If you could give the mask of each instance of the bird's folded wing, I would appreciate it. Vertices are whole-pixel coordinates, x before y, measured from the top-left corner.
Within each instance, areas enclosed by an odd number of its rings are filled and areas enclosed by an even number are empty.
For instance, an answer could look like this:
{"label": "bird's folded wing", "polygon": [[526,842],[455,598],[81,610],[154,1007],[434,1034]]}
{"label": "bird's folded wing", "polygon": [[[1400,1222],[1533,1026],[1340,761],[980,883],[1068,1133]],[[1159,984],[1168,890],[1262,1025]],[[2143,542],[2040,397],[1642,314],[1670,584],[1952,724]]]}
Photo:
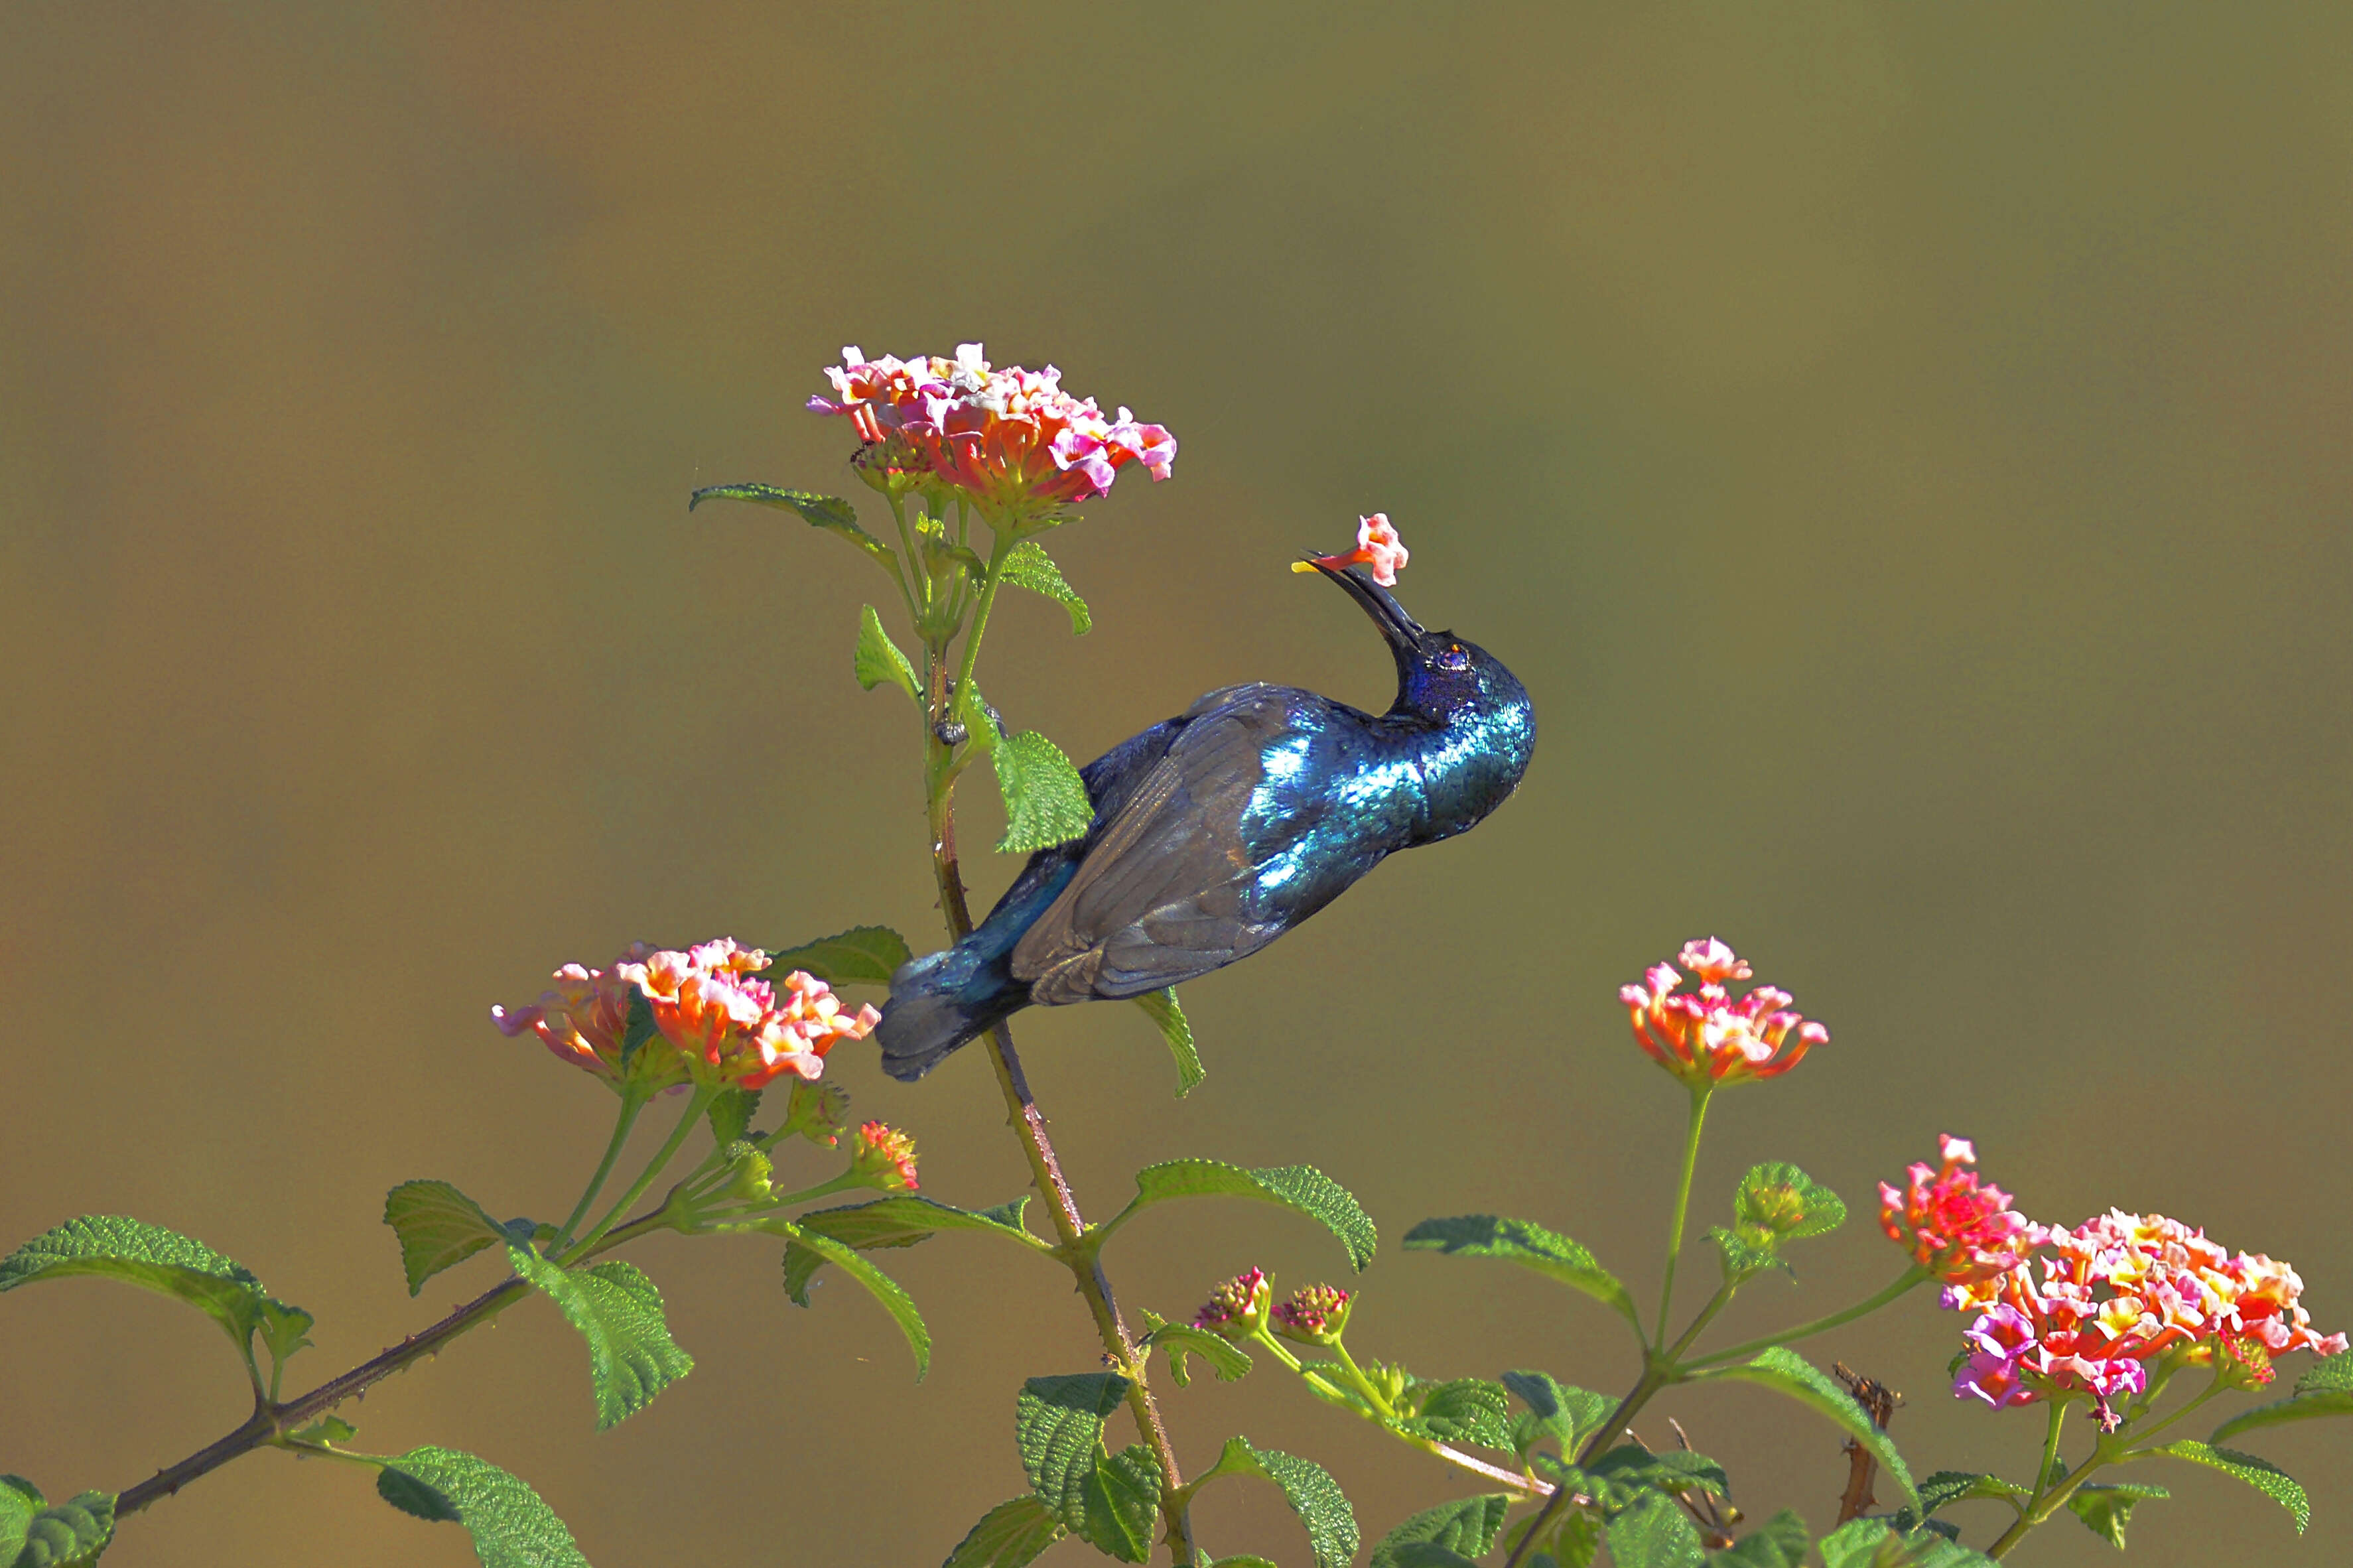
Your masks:
{"label": "bird's folded wing", "polygon": [[1027,931],[1010,957],[1013,975],[1031,983],[1032,1000],[1046,1005],[1137,995],[1210,972],[1253,951],[1279,931],[1252,922],[1247,914],[1256,870],[1241,836],[1242,821],[1261,778],[1263,752],[1283,733],[1289,720],[1287,694],[1278,688],[1241,687],[1225,706],[1198,715],[1103,829],[1061,894]]}

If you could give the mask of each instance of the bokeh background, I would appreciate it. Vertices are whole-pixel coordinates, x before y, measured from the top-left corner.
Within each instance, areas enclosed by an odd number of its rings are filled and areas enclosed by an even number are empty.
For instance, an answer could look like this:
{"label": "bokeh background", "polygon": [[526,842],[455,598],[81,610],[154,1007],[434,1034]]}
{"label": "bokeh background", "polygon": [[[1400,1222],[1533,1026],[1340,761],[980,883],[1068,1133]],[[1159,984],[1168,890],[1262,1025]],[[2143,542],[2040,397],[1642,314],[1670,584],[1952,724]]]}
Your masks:
{"label": "bokeh background", "polygon": [[[1741,1300],[1727,1327],[1754,1332],[1874,1289],[1898,1262],[1863,1214],[1872,1186],[1954,1130],[2044,1219],[2155,1207],[2299,1265],[2322,1328],[2353,1325],[2346,1229],[2353,447],[2353,15],[2332,7],[1876,6],[12,6],[0,15],[0,959],[17,979],[5,1045],[0,1241],[91,1211],[131,1213],[204,1237],[320,1316],[303,1386],[399,1339],[496,1277],[479,1260],[406,1299],[379,1196],[403,1178],[449,1178],[501,1213],[560,1214],[603,1141],[604,1092],[487,1023],[562,961],[722,932],[779,946],[868,921],[935,934],[906,711],[849,679],[857,605],[889,592],[850,549],[779,512],[683,506],[691,487],[749,479],[854,493],[844,428],[800,411],[841,344],[913,354],[975,339],[1178,433],[1174,482],[1131,478],[1050,542],[1101,624],[1077,642],[1044,600],[1008,600],[986,659],[991,697],[1083,758],[1221,682],[1268,677],[1380,706],[1388,665],[1357,612],[1284,563],[1386,509],[1415,550],[1405,602],[1498,652],[1536,695],[1543,742],[1519,796],[1471,837],[1396,861],[1275,950],[1184,991],[1211,1076],[1181,1105],[1157,1037],[1132,1008],[1029,1016],[1020,1036],[1082,1199],[1106,1213],[1150,1158],[1316,1163],[1356,1190],[1385,1230],[1351,1340],[1434,1375],[1533,1365],[1614,1393],[1634,1363],[1608,1314],[1532,1277],[1394,1250],[1419,1216],[1497,1208],[1570,1231],[1651,1295],[1682,1098],[1628,1043],[1614,988],[1691,935],[1723,934],[1835,1033],[1797,1075],[1721,1103],[1700,1173],[1699,1225],[1753,1160],[1790,1157],[1848,1196],[1858,1220]],[[599,1563],[931,1563],[1021,1481],[1008,1436],[1018,1379],[1094,1363],[1084,1316],[1060,1273],[954,1237],[892,1258],[940,1340],[922,1385],[882,1314],[842,1282],[791,1308],[769,1246],[666,1239],[640,1248],[700,1373],[600,1437],[577,1339],[539,1301],[346,1410],[377,1452],[433,1441],[477,1451],[532,1481]],[[0,1462],[56,1493],[129,1485],[241,1417],[242,1377],[206,1321],[156,1298],[79,1280],[0,1301]],[[463,1534],[384,1510],[363,1475],[258,1455],[126,1525],[110,1563],[470,1563]],[[2313,1535],[2227,1479],[2185,1468],[2134,1523],[2139,1562],[2342,1563],[2353,1526],[2346,1434],[2312,1425],[2258,1444],[2313,1489]],[[1368,1538],[1467,1483],[1264,1374],[1166,1401],[1192,1465],[1231,1432],[1323,1460],[1354,1494]],[[2030,1467],[2040,1422],[1957,1406],[1940,1389],[1958,1323],[1922,1298],[1812,1345],[1905,1392],[1894,1430],[1916,1467]],[[1156,1212],[1111,1259],[1126,1306],[1175,1315],[1251,1262],[1294,1284],[1345,1272],[1330,1237],[1277,1209],[1206,1205]],[[916,1131],[927,1193],[978,1205],[1015,1195],[1025,1173],[979,1056],[901,1087],[850,1048],[833,1066],[859,1108]],[[1791,1406],[1733,1391],[1662,1399],[1759,1518],[1786,1503],[1827,1524],[1845,1470],[1831,1430]],[[1303,1561],[1305,1542],[1271,1490],[1233,1484],[1198,1510],[1209,1546]],[[2039,1563],[2105,1563],[2109,1548],[2063,1519],[2028,1549]],[[994,837],[987,787],[968,792],[967,837]]]}

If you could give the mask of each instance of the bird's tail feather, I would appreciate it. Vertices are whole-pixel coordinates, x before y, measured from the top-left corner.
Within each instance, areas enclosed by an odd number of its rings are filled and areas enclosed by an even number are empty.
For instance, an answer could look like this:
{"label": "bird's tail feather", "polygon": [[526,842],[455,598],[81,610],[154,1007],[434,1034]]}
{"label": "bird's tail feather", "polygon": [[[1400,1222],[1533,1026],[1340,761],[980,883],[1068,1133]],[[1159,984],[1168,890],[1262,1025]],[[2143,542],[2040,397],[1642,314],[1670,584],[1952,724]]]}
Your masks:
{"label": "bird's tail feather", "polygon": [[983,1033],[1015,1009],[1025,997],[1023,987],[1006,994],[1009,975],[999,975],[1003,955],[991,955],[962,944],[911,962],[898,969],[875,1032],[885,1072],[902,1081],[914,1081],[927,1073],[949,1054]]}

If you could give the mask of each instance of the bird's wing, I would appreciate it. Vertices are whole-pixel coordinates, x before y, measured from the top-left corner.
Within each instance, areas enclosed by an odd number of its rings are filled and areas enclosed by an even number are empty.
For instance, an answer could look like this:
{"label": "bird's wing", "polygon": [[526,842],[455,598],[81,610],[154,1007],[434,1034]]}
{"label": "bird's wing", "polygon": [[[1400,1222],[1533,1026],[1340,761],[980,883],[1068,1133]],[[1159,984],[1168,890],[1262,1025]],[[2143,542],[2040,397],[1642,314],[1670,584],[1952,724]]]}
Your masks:
{"label": "bird's wing", "polygon": [[1137,995],[1210,972],[1249,953],[1279,933],[1280,927],[1254,924],[1245,909],[1256,868],[1240,836],[1241,821],[1262,774],[1262,752],[1288,728],[1291,692],[1257,684],[1218,694],[1222,705],[1198,704],[1184,732],[1107,824],[1062,892],[1024,935],[1010,957],[1014,977],[1031,982],[1032,1001],[1046,1005]]}

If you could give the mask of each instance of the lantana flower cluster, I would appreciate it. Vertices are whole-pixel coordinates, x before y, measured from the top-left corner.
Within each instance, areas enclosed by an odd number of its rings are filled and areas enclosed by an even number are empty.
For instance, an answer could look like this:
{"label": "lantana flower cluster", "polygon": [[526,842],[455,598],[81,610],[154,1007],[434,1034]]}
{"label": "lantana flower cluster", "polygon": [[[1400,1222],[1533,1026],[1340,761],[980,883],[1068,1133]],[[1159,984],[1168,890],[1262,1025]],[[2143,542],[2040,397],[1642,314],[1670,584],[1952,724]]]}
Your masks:
{"label": "lantana flower cluster", "polygon": [[871,1121],[860,1125],[851,1154],[853,1171],[869,1184],[884,1191],[910,1191],[919,1189],[913,1138],[909,1134],[893,1129],[880,1121]]}
{"label": "lantana flower cluster", "polygon": [[2112,1430],[2121,1421],[2111,1402],[2147,1388],[2150,1363],[2211,1364],[2219,1354],[2228,1357],[2250,1384],[2271,1382],[2270,1356],[2300,1349],[2328,1356],[2347,1350],[2345,1333],[2317,1334],[2299,1300],[2303,1282],[2290,1267],[2261,1255],[2232,1254],[2197,1230],[2167,1217],[2111,1211],[2073,1230],[2051,1231],[2039,1280],[2031,1261],[1989,1279],[1947,1288],[1942,1304],[1979,1314],[1964,1335],[1972,1352],[1956,1378],[1955,1392],[1999,1409],[2068,1394],[2088,1393],[2097,1404],[2102,1427]]}
{"label": "lantana flower cluster", "polygon": [[1695,1089],[1774,1077],[1791,1069],[1814,1047],[1829,1040],[1828,1028],[1791,1010],[1792,995],[1771,985],[1759,985],[1736,999],[1724,983],[1750,979],[1754,971],[1725,944],[1712,937],[1685,943],[1674,963],[1661,963],[1646,972],[1643,984],[1622,986],[1620,998],[1629,1007],[1635,1040],[1660,1065]]}
{"label": "lantana flower cluster", "polygon": [[[723,938],[681,951],[635,943],[606,970],[568,963],[555,973],[556,986],[528,1007],[491,1009],[493,1024],[511,1037],[531,1029],[560,1058],[598,1076],[615,1088],[661,1089],[689,1080],[757,1089],[787,1074],[807,1082],[821,1078],[825,1056],[841,1040],[865,1038],[880,1019],[871,1004],[850,1014],[825,983],[797,970],[774,984],[762,976],[770,956]],[[631,1006],[641,999],[658,1033],[624,1059]]]}
{"label": "lantana flower cluster", "polygon": [[2020,1266],[2050,1232],[2014,1209],[2012,1196],[2000,1187],[1982,1183],[1973,1166],[1977,1157],[1970,1141],[1939,1134],[1939,1169],[1915,1163],[1909,1167],[1905,1190],[1880,1183],[1881,1223],[1888,1237],[1904,1247],[1918,1264],[1949,1286],[1965,1287],[1995,1278]]}
{"label": "lantana flower cluster", "polygon": [[1036,509],[1108,494],[1119,468],[1134,462],[1159,479],[1169,477],[1177,445],[1165,426],[1138,421],[1125,406],[1107,417],[1092,398],[1080,399],[1062,390],[1058,368],[990,367],[979,343],[958,344],[955,358],[867,359],[855,344],[844,347],[842,365],[827,370],[837,398],[810,397],[811,411],[849,417],[862,441],[878,447],[868,470],[923,474],[970,495],[993,522],[1018,518]]}
{"label": "lantana flower cluster", "polygon": [[1254,1267],[1214,1288],[1209,1301],[1196,1313],[1193,1327],[1237,1341],[1251,1338],[1268,1321],[1271,1289],[1264,1271]]}

